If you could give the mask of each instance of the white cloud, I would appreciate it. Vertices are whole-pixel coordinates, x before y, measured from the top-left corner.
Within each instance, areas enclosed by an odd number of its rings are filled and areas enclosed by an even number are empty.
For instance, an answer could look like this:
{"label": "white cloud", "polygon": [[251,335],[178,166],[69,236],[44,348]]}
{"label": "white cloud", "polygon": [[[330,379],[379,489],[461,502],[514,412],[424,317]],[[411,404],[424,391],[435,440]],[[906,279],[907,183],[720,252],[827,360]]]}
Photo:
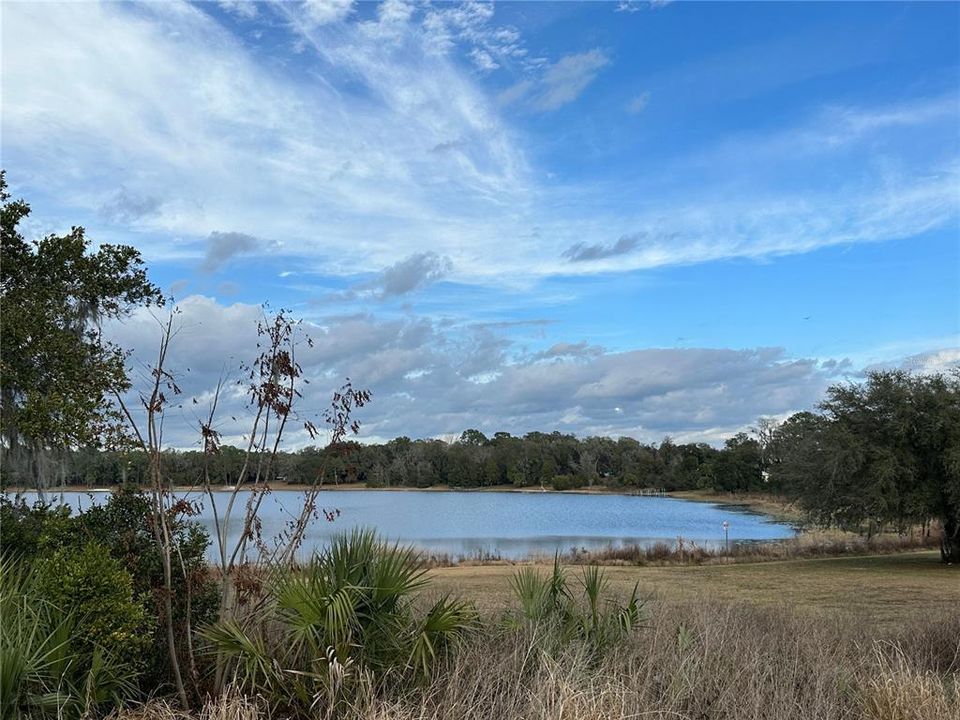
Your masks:
{"label": "white cloud", "polygon": [[956,370],[960,370],[960,346],[930,350],[869,365],[864,370],[880,370],[899,369],[914,373],[931,374],[946,374]]}
{"label": "white cloud", "polygon": [[[456,282],[515,286],[556,274],[622,271],[740,257],[760,258],[835,245],[909,237],[957,222],[959,174],[955,143],[927,149],[927,139],[958,119],[955,97],[924,99],[887,107],[829,108],[777,133],[744,135],[623,179],[539,183],[522,137],[501,115],[499,106],[452,50],[485,52],[500,66],[531,61],[516,30],[495,24],[490,5],[423,7],[396,2],[379,6],[375,19],[312,25],[299,5],[281,4],[307,51],[296,57],[302,72],[289,74],[282,65],[265,65],[235,36],[195,5],[174,2],[143,5],[12,3],[4,8],[4,160],[11,177],[28,189],[54,197],[67,222],[82,222],[95,238],[138,243],[150,263],[169,258],[203,262],[210,233],[232,227],[269,241],[252,252],[282,251],[301,270],[355,276],[360,269],[388,267],[421,252],[449,259]],[[610,61],[600,49],[561,58],[504,93],[501,102],[526,102],[546,110],[574,100]],[[570,263],[564,256],[572,247],[598,248],[590,262]],[[603,256],[624,237],[644,238],[626,253]],[[866,153],[853,172],[847,162],[855,151]]]}
{"label": "white cloud", "polygon": [[256,0],[218,0],[219,6],[228,11],[242,18],[249,20],[257,17],[257,9]]}
{"label": "white cloud", "polygon": [[303,6],[305,19],[312,27],[341,21],[347,18],[353,7],[353,0],[304,0]]}
{"label": "white cloud", "polygon": [[470,53],[470,56],[477,68],[485,72],[489,72],[500,67],[498,63],[493,59],[489,52],[475,47]]}
{"label": "white cloud", "polygon": [[900,363],[900,367],[908,371],[928,374],[937,373],[946,373],[956,370],[960,370],[960,347],[953,347],[930,351],[905,358]]}
{"label": "white cloud", "polygon": [[[420,438],[459,432],[468,427],[524,433],[533,429],[554,430],[561,424],[580,434],[628,435],[653,441],[667,434],[712,441],[719,427],[731,433],[750,425],[758,416],[781,414],[812,406],[835,375],[837,365],[787,356],[782,349],[662,349],[612,353],[583,343],[560,343],[534,356],[522,357],[505,337],[487,328],[452,328],[416,317],[392,320],[360,315],[302,324],[302,331],[313,339],[313,346],[299,345],[297,358],[311,384],[305,386],[301,411],[310,418],[325,407],[329,392],[346,377],[374,392],[374,401],[361,415],[367,437],[389,438],[403,434]],[[184,390],[181,408],[166,426],[171,443],[183,447],[194,441],[197,409],[190,399],[206,397],[225,369],[231,372],[256,354],[256,325],[262,314],[260,307],[238,303],[225,306],[201,295],[183,299],[169,365]],[[140,311],[113,329],[114,339],[135,350],[133,363],[142,370],[152,359],[158,337],[158,323],[147,311]],[[225,399],[220,430],[235,441],[248,417],[239,390]],[[308,441],[294,431],[290,438],[294,444]]]}
{"label": "white cloud", "polygon": [[387,297],[403,295],[413,291],[428,283],[438,280],[451,272],[452,266],[449,259],[428,252],[415,254],[385,269],[381,275],[368,286],[378,289],[382,297]]}

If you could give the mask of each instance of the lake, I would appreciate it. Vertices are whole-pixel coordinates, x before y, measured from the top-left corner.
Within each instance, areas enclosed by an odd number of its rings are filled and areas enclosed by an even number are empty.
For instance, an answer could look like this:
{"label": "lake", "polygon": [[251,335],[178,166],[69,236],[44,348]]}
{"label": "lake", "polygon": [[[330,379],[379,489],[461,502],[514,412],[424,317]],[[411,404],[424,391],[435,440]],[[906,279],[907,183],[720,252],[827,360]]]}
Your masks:
{"label": "lake", "polygon": [[[678,537],[707,546],[721,546],[724,540],[723,521],[729,522],[729,541],[762,541],[789,538],[795,534],[794,527],[736,507],[664,497],[539,492],[330,490],[321,492],[318,505],[340,513],[332,523],[321,517],[311,525],[304,550],[322,547],[331,536],[354,527],[373,527],[386,538],[412,544],[426,551],[458,558],[485,555],[514,559],[580,548],[595,550],[628,544],[649,545],[661,541],[675,543]],[[303,493],[282,489],[265,496],[261,509],[264,539],[272,538],[283,530],[297,508]],[[48,500],[61,498],[75,509],[106,501],[110,491],[48,493]],[[202,492],[178,493],[180,497],[203,503],[202,524],[212,531],[212,513]],[[217,492],[217,506],[221,513],[229,493]],[[236,506],[242,513],[249,491],[241,491]],[[241,519],[233,523],[230,535],[239,535]],[[29,503],[37,496],[31,492],[22,494]]]}

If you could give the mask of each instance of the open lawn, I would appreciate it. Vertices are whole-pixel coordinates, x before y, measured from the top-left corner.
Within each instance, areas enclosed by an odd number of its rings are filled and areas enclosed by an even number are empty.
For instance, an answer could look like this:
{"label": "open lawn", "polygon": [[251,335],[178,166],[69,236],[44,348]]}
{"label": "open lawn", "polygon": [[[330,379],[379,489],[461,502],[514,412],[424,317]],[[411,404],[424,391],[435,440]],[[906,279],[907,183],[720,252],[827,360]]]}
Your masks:
{"label": "open lawn", "polygon": [[[902,554],[721,565],[654,567],[609,567],[603,568],[614,587],[628,592],[638,580],[642,594],[682,602],[705,600],[738,601],[764,605],[787,605],[803,611],[862,616],[874,623],[889,628],[922,618],[926,614],[960,608],[960,567],[941,565],[937,551],[921,551]],[[509,603],[511,591],[509,581],[516,568],[509,565],[441,567],[431,572],[436,590],[458,592],[477,600],[481,610],[496,610]],[[581,569],[573,567],[570,574],[577,578]]]}

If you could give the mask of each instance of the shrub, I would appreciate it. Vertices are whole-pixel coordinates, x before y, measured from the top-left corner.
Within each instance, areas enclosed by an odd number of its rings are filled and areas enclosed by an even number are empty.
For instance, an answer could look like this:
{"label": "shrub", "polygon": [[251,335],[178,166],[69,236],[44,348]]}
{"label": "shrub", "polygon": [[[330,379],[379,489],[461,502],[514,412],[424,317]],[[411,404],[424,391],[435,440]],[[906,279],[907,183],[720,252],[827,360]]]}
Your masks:
{"label": "shrub", "polygon": [[[3,528],[3,553],[30,561],[37,557],[80,550],[88,543],[94,542],[113,558],[129,573],[134,596],[144,598],[154,632],[150,645],[143,654],[144,681],[151,687],[161,688],[170,681],[169,657],[162,623],[165,588],[161,553],[153,535],[153,509],[151,499],[134,488],[118,488],[103,505],[95,505],[74,516],[68,506],[56,506],[39,503],[29,506],[21,499],[10,500],[0,496],[0,522]],[[178,649],[183,657],[187,652],[191,629],[210,623],[216,618],[219,598],[217,587],[210,574],[204,557],[210,540],[203,528],[188,519],[195,509],[187,503],[179,503],[173,516],[168,519],[178,550],[174,560],[172,607]]]}
{"label": "shrub", "polygon": [[128,666],[99,646],[85,647],[76,614],[52,603],[42,593],[37,573],[23,564],[8,558],[0,561],[0,672],[0,718],[4,720],[40,718],[69,718],[88,717],[106,705],[117,704],[135,692],[134,675]]}
{"label": "shrub", "polygon": [[551,486],[554,490],[561,491],[571,490],[581,487],[585,484],[585,480],[577,475],[557,475],[552,478],[551,482]]}
{"label": "shrub", "polygon": [[55,506],[38,501],[29,506],[22,497],[15,497],[12,501],[5,495],[0,495],[0,525],[2,532],[0,539],[0,555],[25,560],[35,557],[39,550],[42,534],[49,523],[60,518],[68,518],[71,510],[68,506]]}
{"label": "shrub", "polygon": [[78,654],[91,660],[99,649],[132,669],[143,669],[144,656],[150,644],[150,622],[143,601],[134,595],[132,579],[118,561],[109,556],[105,548],[97,543],[89,543],[80,549],[60,548],[41,558],[36,565],[38,595],[55,607],[70,609],[75,619],[72,643]]}
{"label": "shrub", "polygon": [[642,602],[638,598],[638,583],[635,587],[626,604],[620,604],[609,597],[607,580],[602,570],[595,565],[583,568],[579,584],[582,594],[579,598],[571,591],[568,576],[556,556],[551,574],[544,576],[534,567],[523,567],[512,578],[512,586],[520,605],[520,616],[523,621],[537,625],[546,625],[547,629],[555,631],[553,635],[556,645],[552,650],[559,650],[574,642],[580,642],[592,656],[598,656],[640,626],[643,616]]}
{"label": "shrub", "polygon": [[230,658],[232,676],[243,691],[263,694],[275,709],[285,713],[308,713],[319,705],[332,712],[355,696],[372,672],[381,680],[425,677],[444,650],[474,624],[474,611],[464,603],[444,596],[433,603],[425,613],[416,611],[415,598],[428,582],[413,549],[387,545],[372,532],[357,530],[335,539],[329,549],[314,556],[307,566],[297,569],[277,569],[268,587],[267,602],[256,604],[262,609],[241,620],[221,622],[201,632],[216,651]]}

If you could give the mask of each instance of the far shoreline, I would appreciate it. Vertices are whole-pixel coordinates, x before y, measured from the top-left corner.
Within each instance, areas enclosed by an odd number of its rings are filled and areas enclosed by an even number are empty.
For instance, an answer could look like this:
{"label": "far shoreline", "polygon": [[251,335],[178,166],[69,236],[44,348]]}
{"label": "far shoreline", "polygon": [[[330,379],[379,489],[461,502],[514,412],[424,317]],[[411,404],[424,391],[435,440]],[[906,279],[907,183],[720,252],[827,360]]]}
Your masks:
{"label": "far shoreline", "polygon": [[[499,493],[593,495],[614,495],[636,497],[664,497],[681,500],[731,506],[746,511],[766,516],[778,522],[796,525],[803,523],[803,516],[791,503],[778,496],[753,493],[720,492],[709,490],[684,490],[666,491],[654,488],[632,489],[615,486],[600,485],[560,490],[544,486],[517,487],[510,485],[502,485],[478,487],[463,487],[444,485],[435,485],[421,488],[408,486],[372,487],[360,482],[348,483],[326,484],[316,487],[311,484],[272,482],[265,485],[273,492],[302,492],[317,488],[318,492],[347,491]],[[64,492],[112,492],[120,486],[69,485],[44,488],[43,492],[53,494]],[[179,485],[172,488],[173,492],[206,492],[201,485]],[[0,492],[14,495],[27,492],[36,492],[36,488],[20,487],[5,488]],[[215,485],[210,488],[215,492],[229,492],[235,488],[231,485]],[[149,491],[148,487],[142,487],[142,491]],[[240,489],[251,489],[252,485]]]}

